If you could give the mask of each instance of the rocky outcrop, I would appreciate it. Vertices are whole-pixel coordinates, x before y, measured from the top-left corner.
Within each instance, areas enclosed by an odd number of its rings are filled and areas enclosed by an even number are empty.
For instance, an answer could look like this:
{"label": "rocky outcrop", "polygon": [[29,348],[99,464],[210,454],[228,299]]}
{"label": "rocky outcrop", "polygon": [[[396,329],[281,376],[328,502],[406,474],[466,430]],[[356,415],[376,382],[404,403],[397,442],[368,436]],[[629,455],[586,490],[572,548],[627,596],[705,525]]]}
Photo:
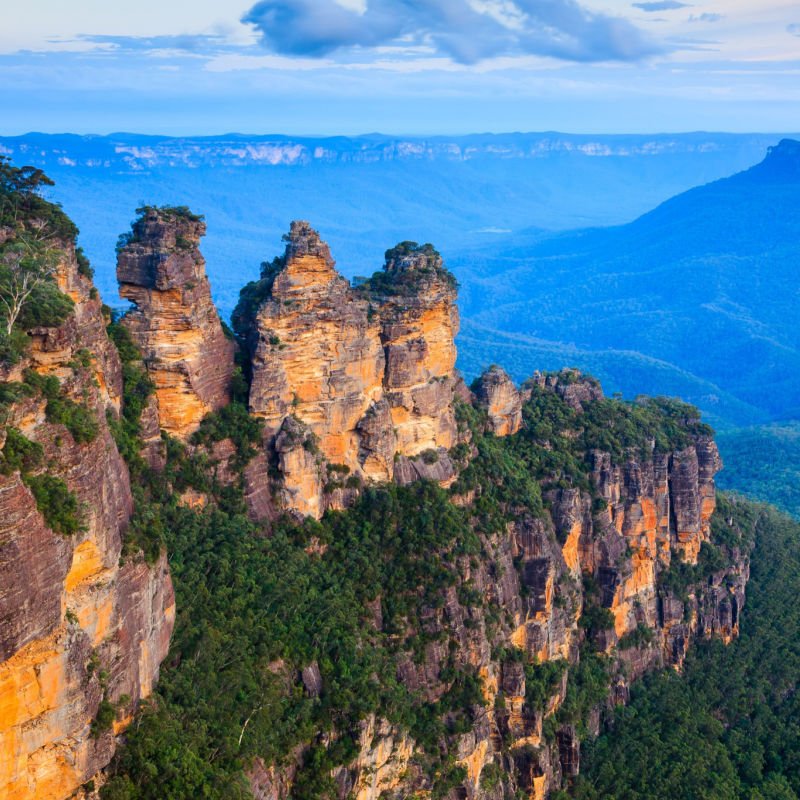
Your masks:
{"label": "rocky outcrop", "polygon": [[307,223],[293,223],[284,258],[276,265],[270,265],[262,280],[270,284],[257,311],[256,329],[251,336],[253,346],[250,412],[264,419],[267,429],[276,433],[291,415],[308,427],[317,439],[320,452],[330,463],[341,464],[377,480],[389,480],[395,448],[393,440],[380,441],[370,430],[371,419],[375,419],[382,435],[386,429],[381,418],[382,380],[385,364],[377,320],[370,318],[367,301],[355,297],[348,282],[337,273],[328,249]]}
{"label": "rocky outcrop", "polygon": [[603,392],[599,383],[595,378],[585,375],[574,369],[567,369],[554,373],[536,372],[523,386],[522,396],[523,400],[528,399],[534,385],[542,390],[553,391],[567,403],[573,410],[580,413],[586,404],[603,398]]}
{"label": "rocky outcrop", "polygon": [[413,457],[427,450],[452,447],[456,442],[456,428],[453,408],[456,350],[454,339],[459,327],[456,283],[451,274],[444,269],[442,258],[430,245],[418,246],[414,243],[405,242],[386,252],[385,269],[360,288],[376,306],[381,323],[381,338],[386,356],[386,367],[383,382],[397,438],[397,448],[402,455]]}
{"label": "rocky outcrop", "polygon": [[[106,336],[101,303],[89,280],[78,273],[73,246],[65,242],[57,284],[75,303],[75,310],[60,327],[32,330],[30,352],[13,370],[6,369],[1,380],[19,381],[25,368],[59,379],[64,400],[81,405],[95,422],[95,435],[74,437],[66,427],[47,420],[45,397],[29,390],[3,410],[4,436],[10,427],[41,447],[41,459],[29,474],[58,477],[75,496],[82,525],[69,536],[51,530],[21,472],[7,469],[0,477],[0,754],[0,796],[13,800],[67,797],[108,763],[115,749],[115,735],[125,728],[139,700],[150,693],[169,644],[174,616],[174,598],[165,556],[151,565],[138,558],[121,559],[124,539],[133,506],[128,473],[106,423],[106,413],[118,414],[121,397],[121,366],[115,349]],[[91,729],[102,702],[115,705],[115,720],[109,730]]]}
{"label": "rocky outcrop", "polygon": [[121,297],[132,302],[135,307],[124,317],[124,323],[142,352],[148,372],[155,385],[160,427],[172,435],[185,439],[195,430],[204,416],[228,403],[230,381],[233,370],[234,342],[226,337],[211,298],[204,260],[199,249],[199,242],[205,231],[205,223],[186,209],[145,207],[133,225],[131,234],[121,237],[118,253],[117,273]]}
{"label": "rocky outcrop", "polygon": [[[283,483],[281,492],[286,509],[319,517],[338,497],[324,491],[326,465],[349,472],[353,478],[368,482],[407,481],[426,476],[447,486],[456,474],[445,452],[457,442],[453,403],[456,384],[454,338],[458,328],[455,283],[432,247],[405,243],[387,253],[385,270],[355,289],[337,272],[328,248],[307,222],[294,222],[288,235],[285,256],[263,266],[261,279],[244,290],[234,318],[237,330],[250,349],[252,378],[249,405],[252,413],[264,419],[278,457]],[[287,449],[286,426],[304,425],[314,442],[312,456],[307,438],[304,453],[295,447]]]}
{"label": "rocky outcrop", "polygon": [[[543,800],[580,772],[580,725],[558,713],[568,694],[569,673],[595,650],[603,654],[610,681],[607,704],[584,710],[581,720],[591,736],[598,733],[604,713],[628,698],[631,684],[646,671],[665,666],[681,667],[691,641],[712,636],[728,641],[736,636],[749,572],[747,549],[719,549],[719,565],[710,572],[690,572],[703,545],[711,541],[710,517],[714,510],[714,475],[721,465],[713,441],[702,429],[689,427],[673,451],[663,451],[655,442],[610,453],[596,449],[585,453],[586,484],[569,486],[543,480],[545,512],[539,515],[519,511],[502,531],[481,535],[481,558],[462,562],[460,584],[444,588],[437,602],[420,613],[421,630],[404,632],[423,636],[422,650],[402,654],[396,675],[411,693],[435,704],[448,694],[453,674],[478,674],[485,702],[473,709],[471,730],[453,737],[451,752],[465,779],[448,797],[488,800],[519,794]],[[420,767],[420,747],[401,730],[382,721],[368,720],[357,758],[332,772],[341,796],[405,798],[431,789],[430,779]],[[574,439],[603,397],[597,383],[575,373],[536,378],[526,388],[527,399],[545,408],[549,391],[563,400],[562,417],[576,428],[559,432],[566,440]],[[476,383],[475,404],[491,408],[492,387],[506,384],[495,370]],[[271,799],[282,800],[291,792],[291,774],[280,770],[271,773]],[[466,494],[453,495],[463,508],[474,508],[485,487],[478,485]],[[396,476],[418,462],[403,458],[395,468]],[[494,433],[497,421],[486,415],[486,429]],[[382,627],[379,601],[374,626]]]}
{"label": "rocky outcrop", "polygon": [[522,396],[507,373],[501,367],[493,366],[478,378],[473,387],[476,396],[480,405],[487,411],[489,430],[497,436],[507,436],[516,433],[522,425]]}

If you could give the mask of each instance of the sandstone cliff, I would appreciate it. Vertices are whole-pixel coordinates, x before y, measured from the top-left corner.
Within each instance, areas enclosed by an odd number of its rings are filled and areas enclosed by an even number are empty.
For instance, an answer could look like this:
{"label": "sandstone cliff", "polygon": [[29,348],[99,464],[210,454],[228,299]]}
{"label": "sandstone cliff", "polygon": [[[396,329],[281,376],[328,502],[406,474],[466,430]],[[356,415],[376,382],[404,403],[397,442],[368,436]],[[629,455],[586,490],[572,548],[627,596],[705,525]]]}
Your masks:
{"label": "sandstone cliff", "polygon": [[406,243],[388,252],[384,270],[356,289],[338,273],[327,246],[307,222],[293,222],[283,257],[264,265],[260,281],[246,287],[234,316],[235,326],[250,350],[252,378],[249,403],[251,412],[266,421],[267,447],[277,446],[283,483],[282,496],[286,507],[318,518],[327,507],[336,507],[341,498],[329,489],[336,484],[336,474],[350,473],[351,481],[406,481],[428,476],[446,485],[454,476],[445,451],[457,442],[453,405],[456,382],[454,337],[458,329],[455,282],[443,266],[441,258],[431,247]]}
{"label": "sandstone cliff", "polygon": [[[199,248],[203,221],[183,208],[145,208],[118,252],[121,294],[136,306],[111,333],[126,331],[142,350],[145,375],[134,347],[123,363],[107,336],[100,301],[65,239],[57,283],[75,306],[58,325],[29,329],[30,352],[0,375],[0,791],[9,798],[67,797],[107,764],[140,699],[151,693],[173,629],[174,601],[165,555],[131,552],[132,487],[119,442],[162,530],[175,525],[176,564],[203,564],[176,574],[208,637],[178,636],[169,674],[192,661],[205,693],[192,704],[192,681],[164,680],[187,691],[171,701],[186,706],[168,736],[190,721],[211,763],[220,749],[213,736],[239,742],[214,780],[240,777],[243,760],[254,797],[287,800],[294,790],[361,800],[438,796],[453,800],[544,799],[580,771],[580,738],[596,733],[614,704],[626,701],[631,682],[652,668],[681,665],[694,638],[737,636],[748,574],[748,541],[731,518],[716,514],[714,477],[721,464],[711,432],[688,405],[662,399],[629,403],[604,399],[599,383],[574,371],[536,375],[520,389],[496,366],[467,389],[455,371],[456,283],[432,246],[405,242],[387,252],[384,269],[354,287],[337,273],[328,248],[307,222],[292,222],[284,255],[263,266],[261,278],[244,289],[233,322],[248,356],[249,408],[229,401],[234,351],[213,306]],[[136,419],[119,419],[134,380],[139,391]],[[203,719],[225,695],[224,721]],[[236,605],[235,634],[217,636]],[[280,515],[287,510],[322,521],[302,524]],[[160,430],[185,441],[162,449]],[[217,646],[226,658],[205,663],[205,651]],[[261,731],[241,752],[251,720]],[[232,674],[227,648],[241,645]],[[324,513],[352,506],[350,516]],[[147,466],[163,473],[148,483]]]}
{"label": "sandstone cliff", "polygon": [[133,225],[131,233],[121,237],[118,253],[117,277],[120,283],[120,295],[135,305],[123,320],[142,352],[150,377],[155,384],[160,428],[175,436],[185,438],[194,431],[207,413],[223,406],[229,401],[230,383],[233,367],[234,343],[226,337],[211,298],[204,260],[199,249],[199,242],[205,231],[205,223],[186,209],[145,207]]}
{"label": "sandstone cliff", "polygon": [[[0,796],[13,800],[67,797],[108,763],[115,749],[115,734],[126,726],[139,700],[150,694],[169,643],[174,615],[174,599],[165,557],[150,565],[139,558],[120,559],[133,504],[128,473],[106,423],[106,414],[117,415],[122,395],[121,366],[116,350],[107,337],[99,299],[89,279],[79,274],[73,244],[63,241],[57,278],[59,288],[75,302],[74,310],[59,327],[32,329],[29,353],[17,366],[0,368],[3,393],[0,445],[7,462],[0,472],[0,776]],[[71,503],[77,531],[58,533],[49,525],[47,513],[57,519]],[[24,467],[9,463],[13,445],[18,456],[23,442]]]}
{"label": "sandstone cliff", "polygon": [[[648,670],[668,666],[679,668],[693,639],[715,636],[727,641],[736,636],[749,572],[748,546],[729,543],[741,533],[733,529],[715,543],[711,523],[715,505],[714,476],[722,465],[712,438],[687,407],[655,401],[640,407],[605,400],[598,383],[575,372],[534,376],[521,391],[496,367],[475,382],[475,412],[459,411],[461,446],[452,452],[461,476],[452,489],[452,499],[469,513],[481,534],[482,558],[462,560],[460,582],[443,590],[440,600],[421,612],[422,629],[405,633],[422,635],[425,647],[400,657],[398,676],[411,693],[431,703],[446,703],[455,673],[479,675],[484,701],[473,708],[471,730],[451,737],[451,752],[464,777],[446,797],[482,800],[514,795],[542,800],[580,771],[580,731],[597,734],[602,716],[628,696],[630,684]],[[425,796],[432,786],[421,747],[405,730],[373,717],[362,723],[356,759],[332,772],[341,799],[353,795],[363,800]],[[498,435],[519,428],[505,446],[510,456],[522,458],[542,487],[542,509],[526,507],[512,494],[499,493],[511,521],[498,531],[487,528],[480,516],[496,497],[493,486],[504,478],[480,472],[485,432]],[[286,799],[303,757],[298,756],[286,770],[257,765],[250,775],[255,797],[269,800]],[[584,663],[603,677],[610,691],[607,699],[574,700]],[[375,605],[375,626],[382,627],[380,597]],[[634,418],[639,429],[633,442],[627,423]],[[581,462],[571,465],[563,458],[571,453]],[[717,518],[716,524],[727,529],[732,523]]]}

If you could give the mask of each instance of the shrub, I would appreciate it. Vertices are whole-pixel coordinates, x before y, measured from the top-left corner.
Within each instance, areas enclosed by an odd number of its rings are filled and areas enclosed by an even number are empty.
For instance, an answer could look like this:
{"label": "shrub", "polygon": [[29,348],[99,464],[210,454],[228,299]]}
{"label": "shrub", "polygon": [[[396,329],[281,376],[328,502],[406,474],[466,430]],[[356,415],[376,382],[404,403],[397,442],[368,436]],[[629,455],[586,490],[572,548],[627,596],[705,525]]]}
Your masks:
{"label": "shrub", "polygon": [[621,650],[640,648],[648,645],[652,642],[654,634],[651,628],[644,624],[640,623],[634,630],[622,636],[618,643],[618,648]]}
{"label": "shrub", "polygon": [[39,476],[25,476],[24,481],[34,496],[39,510],[52,530],[63,535],[72,535],[85,529],[80,506],[75,494],[71,492],[64,481],[60,478],[47,474]]}
{"label": "shrub", "polygon": [[76,257],[78,268],[78,273],[84,277],[91,280],[94,276],[94,270],[91,265],[89,260],[82,247],[76,247]]}
{"label": "shrub", "polygon": [[95,717],[91,724],[91,736],[96,739],[104,732],[111,729],[116,718],[117,712],[115,705],[105,698],[100,703]]}
{"label": "shrub", "polygon": [[11,427],[6,430],[6,441],[0,456],[0,473],[9,474],[17,469],[24,474],[29,472],[41,463],[43,456],[43,450],[41,445],[28,439],[18,429]]}

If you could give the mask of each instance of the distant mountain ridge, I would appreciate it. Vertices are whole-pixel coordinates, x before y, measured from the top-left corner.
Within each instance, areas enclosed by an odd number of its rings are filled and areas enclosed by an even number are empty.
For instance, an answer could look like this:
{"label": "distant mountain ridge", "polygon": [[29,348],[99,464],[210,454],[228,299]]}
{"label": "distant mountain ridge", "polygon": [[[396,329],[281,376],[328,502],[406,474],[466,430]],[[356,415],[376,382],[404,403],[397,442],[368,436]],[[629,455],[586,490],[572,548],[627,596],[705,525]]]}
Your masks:
{"label": "distant mountain ridge", "polygon": [[[720,424],[744,424],[800,416],[800,337],[794,322],[800,302],[797,272],[800,225],[800,141],[782,140],[756,167],[679,195],[626,226],[564,234],[542,240],[540,233],[517,237],[513,245],[493,250],[494,271],[471,269],[468,256],[455,265],[463,282],[472,287],[465,310],[465,336],[479,339],[480,360],[493,360],[513,335],[518,346],[519,375],[531,362],[549,367],[568,359],[579,367],[594,359],[593,369],[612,387],[630,391],[629,371],[637,374],[636,383],[652,392],[678,393],[698,404]],[[672,377],[659,374],[642,359],[655,359]],[[476,357],[468,345],[466,359]],[[641,370],[651,373],[650,381],[642,377]]]}
{"label": "distant mountain ridge", "polygon": [[105,167],[138,170],[162,167],[190,167],[215,166],[240,167],[256,165],[283,166],[308,165],[314,163],[366,163],[423,160],[468,161],[479,159],[514,160],[540,159],[560,155],[575,155],[596,158],[619,157],[732,154],[775,137],[758,134],[749,135],[696,133],[671,135],[581,135],[547,132],[543,133],[479,134],[453,137],[395,137],[375,134],[352,137],[301,137],[235,134],[203,137],[169,137],[122,133],[105,136],[64,134],[58,135],[32,133],[17,137],[0,137],[0,150],[18,159],[26,154],[62,166]]}
{"label": "distant mountain ridge", "polygon": [[289,219],[313,219],[338,256],[340,270],[348,277],[373,273],[383,262],[383,245],[404,240],[433,241],[451,264],[482,245],[494,249],[513,234],[532,227],[554,231],[628,222],[679,192],[748,167],[781,138],[775,134],[572,135],[558,132],[447,137],[390,137],[377,134],[358,137],[303,138],[276,135],[173,138],[122,133],[105,136],[31,134],[0,138],[0,151],[18,163],[42,167],[57,183],[50,196],[61,203],[81,229],[81,242],[95,266],[97,286],[111,304],[117,300],[113,249],[119,232],[127,229],[138,204],[187,204],[205,215],[209,229],[204,249],[217,303],[225,317],[234,307],[241,284],[258,276],[260,262],[275,253]]}

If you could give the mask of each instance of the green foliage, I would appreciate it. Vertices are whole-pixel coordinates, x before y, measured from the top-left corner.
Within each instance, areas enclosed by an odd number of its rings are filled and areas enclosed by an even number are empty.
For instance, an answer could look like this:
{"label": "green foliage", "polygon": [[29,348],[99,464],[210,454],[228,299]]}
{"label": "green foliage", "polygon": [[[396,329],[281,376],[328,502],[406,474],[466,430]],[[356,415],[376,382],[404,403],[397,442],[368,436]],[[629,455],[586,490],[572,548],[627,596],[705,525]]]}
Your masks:
{"label": "green foliage", "polygon": [[429,449],[422,452],[421,457],[423,462],[428,465],[432,465],[437,463],[439,459],[439,454],[437,450],[433,449]]}
{"label": "green foliage", "polygon": [[24,332],[36,327],[54,327],[63,323],[74,307],[72,300],[60,292],[53,278],[57,263],[59,246],[76,238],[77,229],[58,206],[43,199],[39,193],[42,187],[54,185],[41,170],[31,167],[14,168],[6,157],[0,156],[0,227],[7,231],[0,249],[0,315],[4,318],[0,327],[0,362],[16,364],[27,349],[28,340]]}
{"label": "green foliage", "polygon": [[242,343],[248,344],[255,329],[255,321],[257,313],[262,304],[271,296],[272,288],[275,279],[285,265],[285,259],[278,257],[271,262],[263,262],[261,266],[261,276],[259,280],[249,282],[240,290],[239,300],[231,316],[233,330]]}
{"label": "green foliage", "polygon": [[[179,221],[200,222],[204,221],[204,216],[195,214],[186,206],[172,206],[144,205],[136,209],[137,218],[132,224],[132,230],[119,236],[116,247],[117,253],[129,245],[140,241],[139,237],[141,233],[141,222],[147,216],[155,214],[163,220],[170,221]],[[185,249],[191,245],[179,234],[176,238],[176,248]]]}
{"label": "green foliage", "polygon": [[613,629],[615,624],[614,616],[609,609],[601,606],[595,602],[587,602],[583,610],[579,623],[580,627],[586,631],[587,635],[590,639],[594,638],[600,632]]}
{"label": "green foliage", "polygon": [[24,331],[15,326],[9,336],[6,331],[1,325],[0,327],[0,362],[9,365],[17,364],[27,351],[29,344],[29,338]]}
{"label": "green foliage", "polygon": [[[74,309],[74,303],[71,298],[61,292],[53,281],[47,281],[35,287],[28,301],[24,306],[17,320],[16,324],[19,329],[25,331],[38,327],[56,327],[60,325],[67,319]],[[0,285],[4,279],[4,269],[0,263]]]}
{"label": "green foliage", "polygon": [[[478,676],[447,666],[440,677],[449,688],[439,703],[429,704],[410,694],[397,680],[397,662],[409,624],[420,630],[423,610],[441,605],[444,591],[459,580],[459,563],[481,549],[465,511],[450,504],[447,493],[431,483],[368,490],[352,510],[327,515],[320,523],[281,521],[265,539],[243,514],[215,508],[200,512],[180,507],[163,487],[180,469],[184,480],[203,480],[203,473],[175,443],[169,443],[169,464],[165,477],[150,488],[150,497],[136,516],[167,543],[178,611],[171,653],[164,665],[155,699],[128,734],[128,744],[117,761],[111,788],[137,798],[204,796],[224,798],[243,796],[241,770],[254,754],[273,762],[320,731],[337,729],[345,742],[365,715],[375,712],[412,731],[431,746],[427,767],[444,783],[455,779],[443,742],[473,725],[473,710],[483,703]],[[311,698],[294,679],[297,670],[315,661],[324,685],[320,698]],[[324,796],[314,764],[298,776],[298,791],[309,797]],[[381,603],[382,629],[377,631],[365,609],[374,602]],[[353,755],[328,748],[324,761],[335,766]],[[206,434],[212,439],[219,423],[213,419]]]}
{"label": "green foliage", "polygon": [[89,260],[82,247],[77,247],[75,252],[78,268],[78,273],[82,276],[90,280],[94,278],[94,270],[91,265]]}
{"label": "green foliage", "polygon": [[17,428],[11,427],[6,429],[6,440],[3,448],[0,452],[0,474],[10,474],[17,469],[24,474],[36,468],[41,462],[43,458],[43,449],[41,445],[28,439]]}
{"label": "green foliage", "polygon": [[556,716],[557,722],[575,725],[579,739],[584,740],[588,737],[587,723],[591,710],[607,699],[609,688],[609,664],[606,656],[594,652],[588,647],[582,647],[578,663],[569,670],[566,697]]}
{"label": "green foliage", "polygon": [[116,347],[122,363],[123,393],[122,416],[118,419],[110,410],[107,415],[107,421],[118,448],[134,474],[139,477],[143,474],[145,466],[140,454],[141,446],[139,436],[141,429],[140,420],[149,398],[154,393],[154,386],[141,362],[141,353],[131,337],[129,332],[119,319],[114,319],[107,328],[109,337]]}
{"label": "green foliage", "polygon": [[45,187],[54,186],[53,181],[41,170],[32,166],[14,167],[8,158],[0,155],[0,227],[14,227],[22,221],[33,220],[41,220],[59,238],[71,241],[77,237],[78,230],[59,205],[48,201],[41,197],[40,192]]}
{"label": "green foliage", "polygon": [[[453,291],[458,290],[458,283],[454,275],[443,266],[440,253],[430,244],[419,245],[415,242],[405,241],[386,251],[386,269],[375,273],[369,279],[359,279],[355,288],[368,297],[380,298],[418,293],[420,289],[433,280],[440,280]],[[402,267],[397,263],[410,256],[415,256],[413,269]]]}
{"label": "green foliage", "polygon": [[480,784],[482,791],[489,793],[493,792],[502,782],[503,773],[499,765],[495,763],[491,763],[486,765],[482,771]]}
{"label": "green foliage", "polygon": [[33,494],[39,510],[52,530],[63,535],[72,535],[84,529],[83,511],[75,494],[71,492],[64,481],[60,478],[47,474],[42,475],[26,475],[22,478]]}
{"label": "green foliage", "polygon": [[24,374],[25,383],[32,389],[41,393],[47,401],[46,410],[46,418],[49,423],[64,425],[72,435],[76,443],[83,444],[94,441],[99,432],[99,424],[94,412],[85,405],[77,403],[63,394],[60,383],[55,376],[43,376],[31,369],[27,369]]}
{"label": "green foliage", "polygon": [[[240,487],[217,485],[206,450],[227,437],[236,441],[238,466],[245,464],[261,441],[261,427],[239,402],[205,418],[192,443],[206,446],[193,453],[177,441],[167,440],[168,467],[156,480],[142,473],[130,543],[154,557],[167,546],[178,608],[174,638],[153,700],[145,709],[114,765],[107,792],[137,798],[202,796],[212,798],[243,797],[242,773],[255,755],[276,764],[300,744],[309,744],[293,790],[293,798],[332,797],[331,769],[350,760],[361,720],[372,713],[409,731],[421,749],[420,764],[432,781],[434,796],[445,797],[464,777],[455,760],[454,744],[485,710],[481,682],[476,672],[458,666],[447,628],[430,629],[431,610],[444,608],[446,594],[453,589],[470,625],[470,610],[486,601],[465,578],[466,565],[483,553],[481,535],[504,531],[513,517],[544,514],[541,485],[589,487],[590,468],[581,449],[599,428],[617,430],[621,451],[639,444],[624,432],[632,411],[613,400],[593,428],[552,392],[535,392],[525,411],[527,425],[517,436],[500,439],[482,434],[486,416],[470,406],[458,406],[458,425],[470,431],[478,456],[467,465],[467,453],[455,447],[452,454],[465,468],[451,492],[427,482],[366,488],[349,511],[328,513],[320,522],[283,519],[271,524],[267,535],[247,519]],[[590,710],[605,699],[609,679],[607,659],[586,649],[569,676],[566,701],[551,724],[573,723],[582,731]],[[410,692],[399,679],[399,665],[409,659],[421,662],[434,641],[448,652],[438,676],[445,690],[435,703]],[[527,705],[542,710],[564,677],[565,662],[526,665]],[[212,501],[203,512],[179,506],[174,497],[189,488],[206,493]],[[297,676],[312,663],[320,670],[322,692],[312,697]],[[475,492],[475,503],[465,508],[451,503],[451,493]],[[339,486],[348,470],[335,464],[330,469],[331,485]],[[654,422],[669,424],[667,411],[644,409]],[[607,610],[595,609],[596,625],[614,625]],[[320,734],[335,733],[332,744],[322,747]]]}
{"label": "green foliage", "polygon": [[568,666],[567,661],[557,660],[541,663],[525,665],[526,687],[525,705],[529,708],[544,712],[548,703],[554,695],[561,683],[562,678]]}
{"label": "green foliage", "polygon": [[796,517],[800,517],[800,423],[787,422],[768,426],[725,431],[719,433],[717,439],[726,468],[717,478],[719,489],[739,492],[751,498],[773,504]]}
{"label": "green foliage", "polygon": [[671,670],[648,678],[634,688],[630,705],[617,711],[612,729],[596,742],[585,747],[584,772],[573,795],[584,800],[650,798],[654,800],[754,800],[758,798],[797,798],[800,794],[800,686],[800,608],[795,600],[800,589],[800,524],[767,508],[723,497],[722,517],[733,520],[733,528],[746,534],[754,530],[757,540],[739,638],[727,646],[715,640],[690,651],[682,677]]}
{"label": "green foliage", "polygon": [[697,565],[690,565],[674,554],[668,569],[662,571],[658,576],[658,587],[669,592],[685,602],[692,587],[705,582],[713,573],[721,571],[730,562],[733,549],[749,550],[752,545],[755,528],[755,506],[739,503],[724,495],[718,495],[716,512],[711,519],[711,541],[702,543]]}
{"label": "green foliage", "polygon": [[117,710],[114,704],[105,698],[103,698],[100,703],[95,717],[91,724],[91,736],[96,739],[104,732],[111,729],[117,714]]}
{"label": "green foliage", "polygon": [[211,448],[214,443],[227,439],[231,440],[236,447],[237,455],[234,468],[243,468],[256,454],[258,445],[260,444],[263,430],[263,420],[251,416],[243,403],[233,402],[218,411],[210,413],[203,419],[199,428],[192,436],[192,443]]}
{"label": "green foliage", "polygon": [[98,436],[99,426],[95,413],[85,405],[77,403],[66,397],[59,397],[48,400],[46,415],[49,422],[64,425],[69,431],[77,443],[82,444],[92,442]]}
{"label": "green foliage", "polygon": [[618,643],[618,648],[622,650],[647,647],[653,640],[653,632],[651,628],[644,624],[640,623],[634,630],[629,632],[621,637]]}

